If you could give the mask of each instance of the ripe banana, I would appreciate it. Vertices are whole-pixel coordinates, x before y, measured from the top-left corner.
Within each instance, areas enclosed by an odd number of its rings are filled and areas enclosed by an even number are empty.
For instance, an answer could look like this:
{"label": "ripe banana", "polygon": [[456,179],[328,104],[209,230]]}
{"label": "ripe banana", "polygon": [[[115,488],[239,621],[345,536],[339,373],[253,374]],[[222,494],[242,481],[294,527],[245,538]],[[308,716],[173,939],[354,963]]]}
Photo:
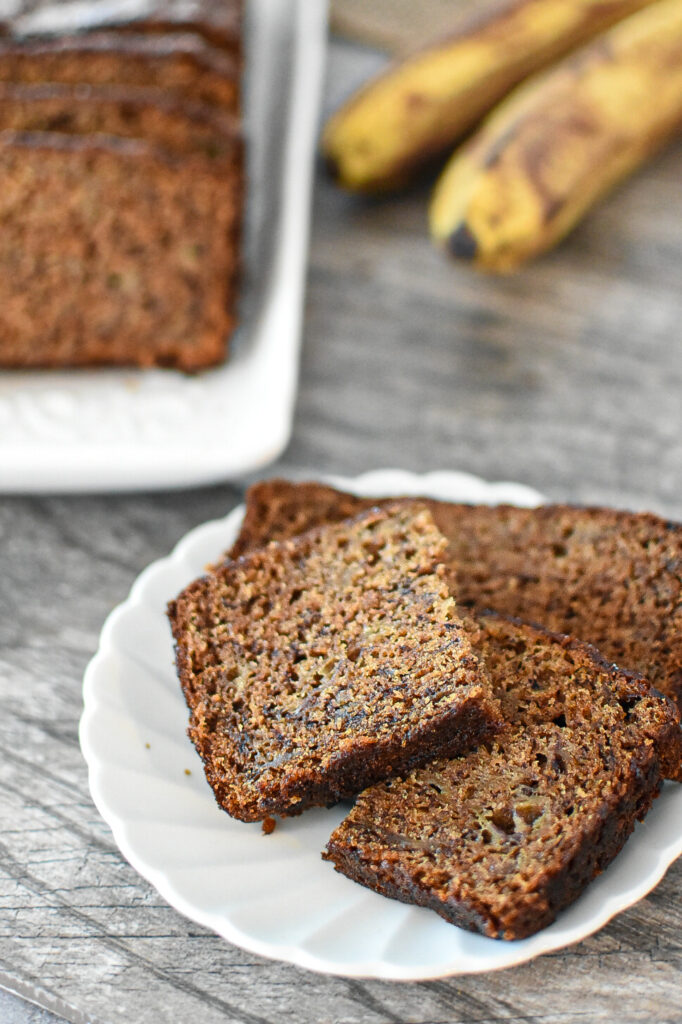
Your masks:
{"label": "ripe banana", "polygon": [[682,127],[682,0],[661,0],[625,20],[539,78],[525,84],[503,102],[465,146],[454,155],[436,185],[430,209],[431,235],[455,256],[488,271],[509,271],[559,241],[601,195],[634,169]]}
{"label": "ripe banana", "polygon": [[418,167],[450,149],[513,87],[532,73],[653,0],[503,0],[497,3],[487,0],[465,15],[454,34],[390,68],[359,91],[329,120],[323,133],[322,148],[331,172],[341,186],[358,192],[375,192],[396,188],[408,182]]}

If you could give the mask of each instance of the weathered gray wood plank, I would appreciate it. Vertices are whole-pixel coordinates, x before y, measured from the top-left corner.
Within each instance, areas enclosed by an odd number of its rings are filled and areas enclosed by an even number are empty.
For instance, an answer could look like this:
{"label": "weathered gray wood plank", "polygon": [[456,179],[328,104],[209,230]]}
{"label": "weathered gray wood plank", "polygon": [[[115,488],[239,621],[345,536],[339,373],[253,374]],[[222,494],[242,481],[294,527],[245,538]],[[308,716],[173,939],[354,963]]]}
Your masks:
{"label": "weathered gray wood plank", "polygon": [[[410,985],[330,979],[252,957],[180,917],[124,862],[90,800],[77,738],[82,673],[108,610],[125,597],[136,574],[199,522],[225,513],[240,499],[241,487],[223,487],[184,494],[2,500],[0,520],[0,984],[37,1000],[73,1021],[106,1024],[276,1022],[355,1024],[533,1020],[555,1024],[589,1021],[678,1021],[682,970],[682,864],[675,865],[651,896],[577,947],[500,974]],[[682,150],[674,147],[604,204],[559,251],[513,279],[481,278],[446,263],[427,243],[424,220],[428,188],[381,203],[360,203],[337,193],[320,177],[316,193],[301,391],[292,445],[273,473],[357,472],[386,464],[415,469],[454,468],[531,483],[554,498],[644,507],[682,518],[682,312],[679,184]],[[337,46],[332,55],[329,102],[378,61],[368,52]],[[45,1024],[46,1017],[3,996],[0,1020]]]}

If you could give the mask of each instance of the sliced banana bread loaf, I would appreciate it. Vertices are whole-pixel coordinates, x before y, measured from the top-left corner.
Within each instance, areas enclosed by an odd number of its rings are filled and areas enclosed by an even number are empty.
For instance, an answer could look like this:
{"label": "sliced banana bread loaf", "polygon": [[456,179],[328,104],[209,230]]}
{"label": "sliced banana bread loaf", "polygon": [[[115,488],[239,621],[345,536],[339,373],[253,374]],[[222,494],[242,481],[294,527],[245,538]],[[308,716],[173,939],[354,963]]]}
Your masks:
{"label": "sliced banana bread loaf", "polygon": [[0,0],[0,23],[6,33],[20,36],[37,35],[66,34],[114,27],[117,31],[155,32],[195,31],[213,44],[238,53],[240,48],[242,9],[241,0],[21,0],[21,2]]}
{"label": "sliced banana bread loaf", "polygon": [[232,113],[238,113],[240,62],[230,54],[210,46],[198,36],[189,33],[149,35],[102,32],[45,41],[22,42],[9,39],[0,39],[0,81],[14,83],[42,83],[49,82],[98,85],[111,84],[161,88],[172,94],[204,103],[213,103]]}
{"label": "sliced banana bread loaf", "polygon": [[427,511],[407,504],[398,510],[371,511],[354,520],[279,543],[225,565],[189,586],[169,607],[180,680],[191,712],[190,733],[218,802],[232,815],[248,822],[274,814],[297,814],[309,805],[325,805],[355,794],[366,785],[429,760],[438,753],[453,754],[469,748],[498,725],[499,711],[457,616],[439,564],[445,544]]}
{"label": "sliced banana bread loaf", "polygon": [[212,158],[228,156],[241,163],[243,147],[237,119],[214,106],[168,97],[161,89],[110,85],[96,86],[51,83],[18,85],[0,82],[0,131],[33,132],[57,132],[71,134],[102,134],[142,139],[156,144],[173,153],[199,152]]}
{"label": "sliced banana bread loaf", "polygon": [[578,641],[495,616],[481,616],[478,635],[472,633],[473,646],[489,673],[493,688],[502,704],[508,724],[490,743],[469,754],[449,760],[440,759],[409,774],[405,780],[389,780],[362,793],[351,812],[331,836],[325,855],[342,873],[385,895],[431,908],[450,922],[495,938],[522,939],[548,925],[619,852],[638,819],[642,820],[665,777],[679,776],[681,755],[679,711],[639,679],[604,662],[596,651]]}
{"label": "sliced banana bread loaf", "polygon": [[20,134],[0,133],[0,217],[3,225],[0,242],[0,365],[25,367],[103,364],[160,365],[195,370],[224,359],[226,340],[234,318],[235,233],[238,229],[240,200],[233,161],[197,155],[178,157],[142,141],[101,136],[85,137],[51,133]]}
{"label": "sliced banana bread loaf", "polygon": [[[444,559],[456,589],[459,606],[494,610],[534,622],[561,633],[570,633],[595,645],[606,656],[621,665],[642,673],[653,685],[677,701],[682,701],[682,527],[654,516],[607,509],[549,505],[534,509],[476,506],[425,500],[449,545]],[[279,479],[256,485],[248,493],[245,522],[231,554],[244,552],[273,539],[283,538],[322,523],[337,521],[383,501],[374,498],[360,499],[319,484],[293,484]]]}

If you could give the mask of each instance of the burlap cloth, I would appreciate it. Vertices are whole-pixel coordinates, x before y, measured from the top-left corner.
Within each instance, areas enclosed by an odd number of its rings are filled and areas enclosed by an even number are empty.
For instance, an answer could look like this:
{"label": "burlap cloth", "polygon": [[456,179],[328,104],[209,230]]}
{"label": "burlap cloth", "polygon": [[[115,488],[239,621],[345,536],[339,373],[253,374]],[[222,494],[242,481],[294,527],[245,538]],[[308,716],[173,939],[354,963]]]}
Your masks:
{"label": "burlap cloth", "polygon": [[479,5],[482,0],[332,0],[332,27],[335,32],[346,37],[396,53],[406,52],[447,31],[457,20],[465,7]]}

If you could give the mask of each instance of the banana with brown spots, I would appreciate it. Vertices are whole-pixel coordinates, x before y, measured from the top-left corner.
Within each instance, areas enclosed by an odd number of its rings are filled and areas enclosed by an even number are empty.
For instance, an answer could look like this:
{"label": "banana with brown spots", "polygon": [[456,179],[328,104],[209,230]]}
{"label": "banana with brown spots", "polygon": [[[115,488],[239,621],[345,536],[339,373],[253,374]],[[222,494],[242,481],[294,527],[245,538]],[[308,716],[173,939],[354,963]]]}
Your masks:
{"label": "banana with brown spots", "polygon": [[682,0],[661,0],[621,22],[550,71],[523,86],[502,103],[467,144],[454,155],[437,184],[429,211],[432,237],[454,256],[487,271],[509,271],[549,248],[569,232],[593,203],[658,149],[682,127]]}
{"label": "banana with brown spots", "polygon": [[446,152],[519,82],[653,0],[496,0],[476,4],[476,9],[465,13],[459,26],[448,36],[395,65],[363,87],[327,122],[321,146],[332,173],[342,187],[359,192],[375,192],[399,187],[408,181],[419,167],[441,153]]}

